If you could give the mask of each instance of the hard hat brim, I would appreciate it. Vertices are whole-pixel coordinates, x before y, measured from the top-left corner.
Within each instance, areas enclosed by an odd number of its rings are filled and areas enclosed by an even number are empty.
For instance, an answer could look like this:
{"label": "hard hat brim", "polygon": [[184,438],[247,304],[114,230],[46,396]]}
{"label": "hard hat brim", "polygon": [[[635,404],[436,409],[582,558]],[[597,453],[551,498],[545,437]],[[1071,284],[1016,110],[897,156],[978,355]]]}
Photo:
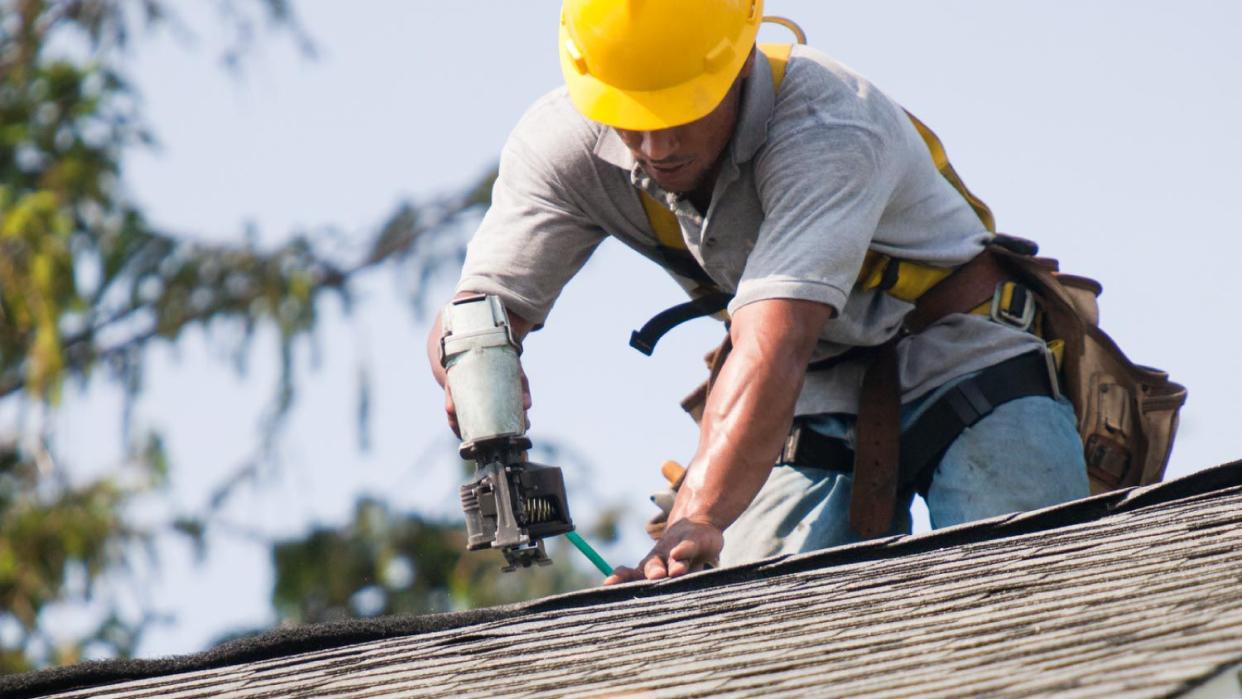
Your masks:
{"label": "hard hat brim", "polygon": [[[568,32],[563,24],[560,29],[560,56],[562,71],[573,103],[580,113],[593,121],[625,130],[650,131],[678,126],[704,118],[721,103],[749,56],[750,45],[734,52],[733,60],[714,71],[706,71],[692,79],[670,87],[654,90],[628,90],[609,85],[587,72],[579,70],[567,48]],[[753,44],[753,35],[748,43]]]}

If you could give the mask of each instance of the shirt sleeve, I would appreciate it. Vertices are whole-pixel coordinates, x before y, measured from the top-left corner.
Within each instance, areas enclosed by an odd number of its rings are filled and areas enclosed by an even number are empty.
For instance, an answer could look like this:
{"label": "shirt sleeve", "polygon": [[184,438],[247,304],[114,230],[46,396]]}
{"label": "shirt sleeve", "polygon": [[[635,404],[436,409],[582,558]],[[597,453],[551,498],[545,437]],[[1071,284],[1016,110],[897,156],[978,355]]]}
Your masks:
{"label": "shirt sleeve", "polygon": [[882,215],[896,186],[897,175],[886,157],[884,137],[871,128],[855,123],[825,124],[821,119],[803,118],[799,126],[771,134],[772,139],[756,158],[756,185],[765,216],[740,279],[730,312],[757,301],[776,298],[809,300],[830,305],[840,314],[853,286]]}
{"label": "shirt sleeve", "polygon": [[558,169],[523,137],[524,125],[519,125],[503,149],[490,207],[468,246],[462,274],[456,290],[494,294],[500,297],[508,309],[538,326],[543,325],[561,290],[582,267],[606,234],[576,206],[572,193],[563,183],[571,175],[574,158],[554,158],[563,164]]}

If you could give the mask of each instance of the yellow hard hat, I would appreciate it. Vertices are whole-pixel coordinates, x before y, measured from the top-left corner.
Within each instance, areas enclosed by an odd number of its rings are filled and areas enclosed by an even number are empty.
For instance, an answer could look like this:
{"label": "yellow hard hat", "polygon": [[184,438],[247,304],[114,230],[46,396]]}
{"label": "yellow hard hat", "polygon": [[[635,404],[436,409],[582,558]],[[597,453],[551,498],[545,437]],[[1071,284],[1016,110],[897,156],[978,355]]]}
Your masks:
{"label": "yellow hard hat", "polygon": [[620,128],[645,131],[667,128],[694,121],[710,113],[724,98],[751,51],[762,18],[763,0],[564,0],[559,35],[562,70],[573,102],[580,112],[593,121]]}

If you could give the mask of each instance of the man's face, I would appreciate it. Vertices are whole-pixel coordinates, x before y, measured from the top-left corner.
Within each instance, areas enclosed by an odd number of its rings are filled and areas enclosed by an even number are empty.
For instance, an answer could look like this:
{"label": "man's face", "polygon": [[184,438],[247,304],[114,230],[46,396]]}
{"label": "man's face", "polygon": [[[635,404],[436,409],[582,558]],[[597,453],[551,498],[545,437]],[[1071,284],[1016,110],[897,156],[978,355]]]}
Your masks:
{"label": "man's face", "polygon": [[671,128],[653,131],[636,131],[617,128],[616,132],[645,172],[665,191],[683,194],[691,193],[704,184],[710,176],[714,176],[716,166],[733,133],[738,117],[742,81],[750,72],[754,56],[747,62],[722,102],[709,114],[693,122]]}

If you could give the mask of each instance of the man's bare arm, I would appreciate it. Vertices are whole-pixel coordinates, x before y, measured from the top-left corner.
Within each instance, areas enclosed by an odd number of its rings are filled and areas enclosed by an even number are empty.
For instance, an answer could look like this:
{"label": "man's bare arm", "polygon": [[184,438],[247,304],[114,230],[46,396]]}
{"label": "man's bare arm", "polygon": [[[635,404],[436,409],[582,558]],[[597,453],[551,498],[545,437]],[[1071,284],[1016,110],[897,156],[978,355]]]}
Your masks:
{"label": "man's bare arm", "polygon": [[[445,408],[449,424],[454,433],[460,435],[455,408],[451,394],[447,387],[446,371],[441,364],[442,313],[438,313],[428,336],[426,346],[428,358],[433,376],[439,385],[445,389]],[[521,343],[533,327],[533,323],[510,311],[508,313],[511,327],[516,339]],[[528,381],[523,371],[522,375],[524,408],[529,410],[531,406],[531,399]],[[454,296],[454,300],[478,294],[477,292],[463,291]]]}
{"label": "man's bare arm", "polygon": [[785,439],[811,355],[826,322],[833,316],[832,307],[809,301],[779,299],[752,303],[738,310],[730,332],[734,346],[714,386],[704,412],[698,449],[669,521],[687,518],[723,529],[732,524],[753,499],[766,480]]}
{"label": "man's bare arm", "polygon": [[666,533],[636,569],[620,568],[608,582],[681,575],[715,561],[723,543],[722,532],[745,510],[769,476],[787,432],[805,376],[806,367],[825,324],[834,314],[831,306],[800,300],[776,299],[747,304],[734,315],[731,328],[733,347],[711,392],[703,415],[698,449],[676,499]]}

